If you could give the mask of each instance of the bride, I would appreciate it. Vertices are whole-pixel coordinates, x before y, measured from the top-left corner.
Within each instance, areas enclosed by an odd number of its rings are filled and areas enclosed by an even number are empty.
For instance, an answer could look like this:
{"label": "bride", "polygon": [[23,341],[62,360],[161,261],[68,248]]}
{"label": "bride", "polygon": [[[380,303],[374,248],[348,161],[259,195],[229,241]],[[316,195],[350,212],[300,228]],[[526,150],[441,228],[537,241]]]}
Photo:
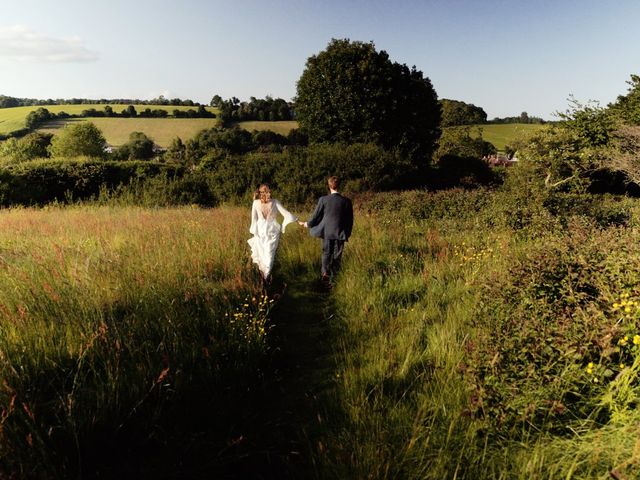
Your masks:
{"label": "bride", "polygon": [[[254,195],[254,200],[252,206],[250,232],[254,236],[248,240],[251,250],[252,261],[256,263],[265,281],[269,282],[274,259],[280,236],[288,224],[297,221],[296,217],[286,210],[278,200],[272,199],[269,185],[264,183],[259,186]],[[283,218],[282,227],[277,221],[275,216],[279,213]]]}

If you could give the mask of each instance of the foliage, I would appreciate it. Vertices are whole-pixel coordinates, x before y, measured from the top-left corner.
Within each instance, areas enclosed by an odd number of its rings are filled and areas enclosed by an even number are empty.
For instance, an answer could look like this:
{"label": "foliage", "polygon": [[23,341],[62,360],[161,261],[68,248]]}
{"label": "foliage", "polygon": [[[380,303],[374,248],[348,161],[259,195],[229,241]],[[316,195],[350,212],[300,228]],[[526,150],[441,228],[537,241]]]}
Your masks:
{"label": "foliage", "polygon": [[631,79],[627,82],[629,86],[627,94],[618,96],[617,101],[609,105],[609,110],[614,117],[622,123],[629,125],[640,125],[640,76],[636,75],[631,75]]}
{"label": "foliage", "polygon": [[325,50],[309,58],[297,85],[296,115],[301,127],[309,136],[312,143],[325,142],[374,142],[390,149],[396,148],[416,161],[416,165],[426,165],[439,137],[440,109],[436,94],[428,78],[424,78],[421,71],[391,61],[385,51],[376,51],[374,44],[333,39]]}
{"label": "foliage", "polygon": [[0,144],[0,158],[4,158],[4,161],[17,162],[32,160],[38,158],[45,158],[49,156],[48,148],[54,135],[40,132],[32,132],[19,139],[12,138]]}
{"label": "foliage", "polygon": [[560,127],[570,131],[575,134],[576,138],[580,140],[582,148],[591,148],[604,146],[609,143],[611,133],[615,128],[615,123],[609,111],[599,106],[598,102],[590,102],[583,104],[578,101],[574,98],[570,96],[569,103],[569,107],[564,113],[557,113],[563,121]]}
{"label": "foliage", "polygon": [[170,99],[166,99],[162,96],[150,100],[130,99],[83,99],[79,98],[61,99],[39,99],[19,98],[0,95],[0,108],[5,108],[27,106],[73,105],[102,104],[108,104],[129,105],[133,104],[146,105],[170,105],[179,106],[177,105],[190,106],[199,105],[198,103],[188,99],[183,100],[178,98]]}
{"label": "foliage", "polygon": [[509,117],[495,117],[487,123],[494,124],[508,124],[512,123],[529,124],[543,124],[547,123],[545,120],[539,117],[531,116],[526,112],[522,112],[519,116]]}
{"label": "foliage", "polygon": [[588,146],[588,140],[570,125],[557,125],[540,131],[527,138],[514,142],[514,147],[517,151],[518,158],[527,162],[535,162],[537,174],[541,176],[540,181],[544,181],[545,186],[549,188],[561,188],[565,190],[585,191],[588,187],[590,182],[590,175],[602,168],[602,160],[606,157],[601,146]]}
{"label": "foliage", "polygon": [[480,159],[487,155],[496,154],[496,148],[490,143],[485,141],[482,136],[482,132],[481,128],[478,135],[471,136],[471,127],[459,127],[455,128],[448,128],[444,129],[438,143],[438,147],[434,154],[434,160],[436,163],[446,156],[453,156],[463,158],[473,158]]}
{"label": "foliage", "polygon": [[51,142],[50,151],[52,157],[65,157],[84,156],[100,158],[105,156],[104,148],[107,143],[102,133],[93,123],[87,122],[66,125],[60,133],[53,138]]}
{"label": "foliage", "polygon": [[337,175],[343,179],[343,190],[349,195],[360,192],[383,190],[398,187],[407,181],[405,172],[410,171],[410,164],[408,160],[396,154],[391,153],[374,144],[355,144],[351,145],[329,144],[317,144],[306,148],[288,149],[281,152],[263,153],[252,153],[241,156],[212,156],[204,159],[199,167],[201,174],[207,176],[212,192],[216,198],[225,199],[250,198],[255,186],[263,182],[268,182],[277,193],[278,197],[289,203],[305,203],[314,201],[319,195],[323,195],[327,192],[326,179],[331,175]]}
{"label": "foliage", "polygon": [[216,96],[211,102],[212,107],[214,100],[220,109],[220,116],[225,123],[232,122],[255,120],[260,121],[282,121],[291,120],[293,117],[291,106],[284,99],[280,98],[273,99],[272,97],[268,96],[263,99],[258,99],[255,97],[250,97],[250,102],[242,102],[235,97],[226,101]]}
{"label": "foliage", "polygon": [[113,157],[115,159],[142,160],[148,160],[154,157],[155,153],[155,145],[153,140],[141,132],[132,132],[129,137],[129,141],[120,147],[114,152]]}
{"label": "foliage", "polygon": [[442,114],[441,127],[445,127],[480,124],[486,123],[487,119],[487,113],[480,107],[460,101],[445,99],[441,99],[439,102],[442,109]]}
{"label": "foliage", "polygon": [[42,205],[53,202],[64,202],[72,200],[88,199],[99,195],[101,191],[164,174],[172,178],[181,176],[184,172],[183,167],[146,161],[106,161],[93,158],[85,159],[72,159],[38,160],[3,166],[0,170],[0,204],[4,206],[27,205]]}
{"label": "foliage", "polygon": [[628,319],[620,307],[620,293],[637,291],[637,280],[629,263],[634,261],[626,255],[635,239],[635,233],[616,230],[594,231],[587,222],[574,221],[565,235],[546,235],[544,241],[522,252],[521,257],[511,260],[508,273],[483,278],[483,308],[475,322],[480,335],[468,349],[471,355],[464,369],[476,382],[473,407],[474,414],[482,415],[499,436],[514,435],[515,431],[532,428],[563,432],[571,421],[578,419],[606,422],[612,411],[602,411],[596,418],[592,413],[599,410],[601,397],[608,383],[615,382],[614,376],[635,361],[618,340],[631,332],[637,332],[633,303],[626,308],[626,313],[634,312]]}

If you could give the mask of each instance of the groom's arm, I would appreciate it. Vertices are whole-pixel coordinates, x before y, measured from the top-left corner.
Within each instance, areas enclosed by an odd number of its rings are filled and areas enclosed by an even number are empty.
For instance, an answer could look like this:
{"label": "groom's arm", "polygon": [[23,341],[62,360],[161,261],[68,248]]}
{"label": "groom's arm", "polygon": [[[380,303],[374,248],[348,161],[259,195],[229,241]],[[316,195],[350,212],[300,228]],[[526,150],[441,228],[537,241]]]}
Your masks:
{"label": "groom's arm", "polygon": [[320,198],[314,212],[311,217],[306,223],[306,226],[310,228],[315,226],[319,224],[322,219],[323,215],[324,207],[324,203],[322,198]]}
{"label": "groom's arm", "polygon": [[345,232],[347,239],[351,236],[353,225],[354,218],[353,217],[353,208],[352,203],[349,199],[348,201],[346,214],[347,216],[346,221]]}

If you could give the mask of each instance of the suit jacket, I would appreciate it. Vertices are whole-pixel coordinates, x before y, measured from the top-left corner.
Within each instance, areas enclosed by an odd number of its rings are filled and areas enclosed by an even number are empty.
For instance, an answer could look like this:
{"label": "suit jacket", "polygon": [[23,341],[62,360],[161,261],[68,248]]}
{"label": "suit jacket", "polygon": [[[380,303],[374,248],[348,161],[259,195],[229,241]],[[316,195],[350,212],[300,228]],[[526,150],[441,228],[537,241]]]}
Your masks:
{"label": "suit jacket", "polygon": [[328,195],[321,197],[312,216],[307,223],[311,236],[332,240],[348,240],[351,234],[353,225],[353,210],[351,200],[337,193],[333,193]]}

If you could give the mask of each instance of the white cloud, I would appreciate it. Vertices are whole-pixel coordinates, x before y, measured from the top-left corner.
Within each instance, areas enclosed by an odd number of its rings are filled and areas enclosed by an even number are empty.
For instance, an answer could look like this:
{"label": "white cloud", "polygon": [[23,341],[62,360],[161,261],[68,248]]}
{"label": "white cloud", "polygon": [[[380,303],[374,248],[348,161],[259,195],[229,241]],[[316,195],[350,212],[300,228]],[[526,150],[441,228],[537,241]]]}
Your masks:
{"label": "white cloud", "polygon": [[164,98],[169,99],[176,98],[176,96],[174,96],[173,92],[167,89],[159,91],[155,92],[152,92],[146,95],[145,99],[148,100],[159,98],[162,95]]}
{"label": "white cloud", "polygon": [[92,51],[85,47],[81,38],[76,36],[63,38],[55,38],[38,33],[23,25],[15,25],[11,26],[0,26],[0,58],[4,57],[26,62],[67,63],[79,63],[95,61],[99,58],[97,52]]}

